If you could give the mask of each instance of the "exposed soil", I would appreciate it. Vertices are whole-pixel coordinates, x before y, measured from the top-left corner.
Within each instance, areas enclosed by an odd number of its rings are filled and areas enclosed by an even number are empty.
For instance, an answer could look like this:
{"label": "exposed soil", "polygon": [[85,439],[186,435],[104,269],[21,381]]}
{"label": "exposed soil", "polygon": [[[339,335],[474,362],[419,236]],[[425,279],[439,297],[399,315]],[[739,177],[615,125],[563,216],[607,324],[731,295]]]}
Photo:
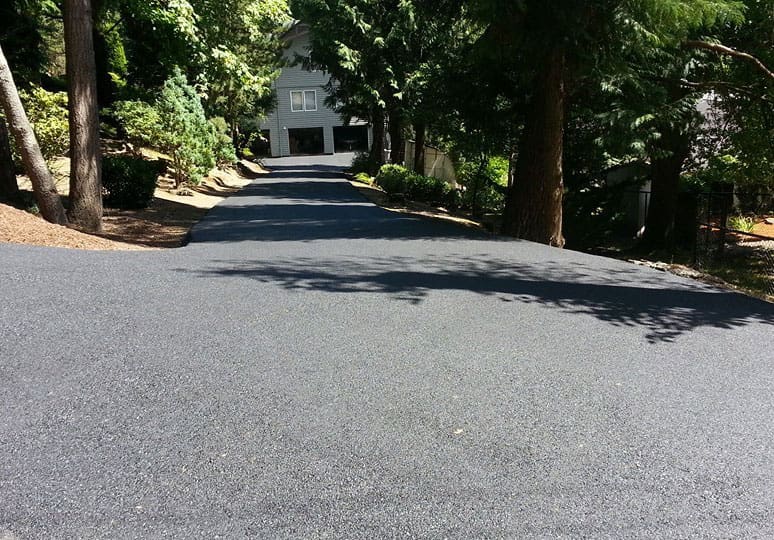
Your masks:
{"label": "exposed soil", "polygon": [[80,232],[66,227],[49,223],[38,216],[0,203],[0,242],[4,242],[45,246],[95,250],[132,250],[143,249],[142,247],[98,237]]}
{"label": "exposed soil", "polygon": [[764,236],[768,238],[774,239],[774,223],[767,223],[765,219],[761,219],[758,223],[756,223],[752,231],[755,235]]}
{"label": "exposed soil", "polygon": [[[204,216],[215,204],[239,190],[266,171],[256,164],[241,161],[238,171],[234,169],[214,171],[197,186],[190,186],[178,190],[157,188],[150,206],[141,210],[122,210],[106,208],[103,221],[103,232],[93,235],[49,223],[36,215],[0,204],[0,242],[4,242],[92,250],[129,250],[178,247],[184,244],[190,228]],[[66,195],[68,183],[62,182],[57,185],[61,194]],[[28,188],[23,177],[20,181],[20,188]],[[160,184],[164,185],[164,178],[160,178]]]}

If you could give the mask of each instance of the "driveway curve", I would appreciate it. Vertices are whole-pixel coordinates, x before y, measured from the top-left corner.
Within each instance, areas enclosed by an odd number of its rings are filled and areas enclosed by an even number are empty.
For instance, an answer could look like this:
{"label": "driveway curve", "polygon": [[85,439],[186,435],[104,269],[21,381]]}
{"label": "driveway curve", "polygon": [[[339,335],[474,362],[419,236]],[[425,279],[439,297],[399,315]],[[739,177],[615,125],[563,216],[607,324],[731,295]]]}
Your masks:
{"label": "driveway curve", "polygon": [[223,202],[193,229],[189,246],[169,251],[93,252],[0,244],[0,539],[65,538],[259,538],[774,537],[774,306],[650,269],[522,241],[505,240],[450,224],[391,213],[368,203],[342,179],[333,157],[274,160],[274,172]]}

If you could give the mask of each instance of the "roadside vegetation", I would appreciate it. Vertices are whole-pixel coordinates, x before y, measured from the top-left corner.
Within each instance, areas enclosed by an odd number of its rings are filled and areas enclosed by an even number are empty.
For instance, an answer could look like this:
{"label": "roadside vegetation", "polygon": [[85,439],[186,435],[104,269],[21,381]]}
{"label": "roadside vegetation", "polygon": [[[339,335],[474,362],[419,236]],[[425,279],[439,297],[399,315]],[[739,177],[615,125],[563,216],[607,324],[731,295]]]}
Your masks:
{"label": "roadside vegetation", "polygon": [[219,181],[211,175],[215,168],[230,170],[255,139],[255,119],[272,106],[271,83],[280,68],[281,30],[291,20],[285,0],[227,0],[216,5],[205,0],[166,2],[126,0],[9,0],[0,6],[0,164],[0,202],[37,212],[48,221],[90,233],[102,233],[107,208],[138,211],[153,204],[157,180],[175,193],[191,193],[208,174],[214,186]]}
{"label": "roadside vegetation", "polygon": [[[413,162],[416,173],[423,174],[423,143],[443,150],[457,165],[459,208],[502,233],[547,244],[635,258],[678,260],[692,252],[700,205],[710,193],[749,193],[757,204],[740,204],[730,210],[759,225],[773,214],[774,169],[770,144],[774,137],[774,13],[769,2],[758,0],[660,0],[653,2],[515,2],[495,0],[401,2],[397,9],[387,0],[291,0],[293,15],[311,24],[314,39],[309,64],[332,73],[338,81],[332,101],[344,115],[370,119],[374,126],[374,150],[357,158],[354,168],[376,178],[383,164]],[[414,160],[404,155],[402,140],[416,140]],[[387,133],[392,143],[390,153],[381,153]]]}
{"label": "roadside vegetation", "polygon": [[[310,56],[296,60],[333,76],[328,103],[344,117],[368,119],[373,129],[373,148],[355,159],[353,170],[379,185],[394,199],[412,199],[462,213],[503,234],[549,244],[633,258],[681,260],[695,250],[697,226],[760,233],[774,213],[774,160],[770,149],[774,134],[774,11],[766,0],[687,0],[555,2],[496,0],[226,0],[216,3],[205,0],[8,0],[0,6],[0,190],[0,200],[36,210],[47,220],[95,233],[103,227],[103,204],[126,207],[148,205],[151,169],[162,170],[174,190],[188,190],[213,170],[248,155],[258,135],[256,121],[274,106],[272,83],[281,66],[282,33],[294,19],[311,25]],[[425,147],[440,148],[456,163],[457,184],[449,187],[425,176]],[[713,202],[731,192],[734,204],[715,216]],[[19,176],[28,177],[35,204],[19,190]],[[67,198],[59,196],[57,177],[68,175]],[[414,156],[405,156],[405,140],[414,139]]]}

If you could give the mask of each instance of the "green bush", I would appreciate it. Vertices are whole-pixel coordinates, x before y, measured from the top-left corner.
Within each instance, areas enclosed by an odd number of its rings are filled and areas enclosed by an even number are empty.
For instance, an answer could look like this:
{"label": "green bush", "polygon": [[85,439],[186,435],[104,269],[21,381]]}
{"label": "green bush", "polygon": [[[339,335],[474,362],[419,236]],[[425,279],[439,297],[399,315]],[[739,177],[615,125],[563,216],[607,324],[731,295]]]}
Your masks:
{"label": "green bush", "polygon": [[461,207],[463,203],[463,193],[461,189],[450,189],[448,193],[445,198],[444,205],[447,209],[457,209]]}
{"label": "green bush", "polygon": [[104,198],[106,205],[113,208],[132,209],[146,208],[151,202],[156,186],[157,177],[162,171],[163,167],[161,161],[148,161],[137,157],[127,156],[105,156],[102,161],[102,183],[106,194]]}
{"label": "green bush", "polygon": [[450,186],[445,181],[432,177],[424,176],[414,173],[410,173],[407,179],[407,194],[410,199],[420,201],[432,203],[444,204],[448,195],[451,191]]}
{"label": "green bush", "polygon": [[69,148],[69,129],[67,105],[67,94],[63,92],[50,92],[34,85],[30,90],[20,92],[20,96],[41,150],[44,159],[49,160],[55,157],[65,155]]}
{"label": "green bush", "polygon": [[508,164],[507,158],[498,156],[483,160],[479,159],[462,162],[457,169],[458,182],[465,188],[461,195],[461,205],[477,212],[499,212],[504,206],[507,182]]}
{"label": "green bush", "polygon": [[165,83],[160,99],[153,105],[140,101],[124,101],[115,103],[110,112],[119,123],[128,141],[136,147],[150,147],[169,154],[172,159],[177,182],[190,181],[195,183],[215,165],[233,164],[237,159],[227,124],[223,118],[217,117],[207,121],[199,98],[180,71],[176,71],[175,75]]}
{"label": "green bush", "polygon": [[370,185],[374,184],[373,183],[373,178],[368,174],[364,172],[359,172],[354,175],[355,180],[362,183]]}
{"label": "green bush", "polygon": [[409,175],[413,174],[404,167],[399,165],[386,164],[381,167],[375,179],[376,184],[389,194],[407,194],[408,180]]}
{"label": "green bush", "polygon": [[727,220],[727,228],[733,229],[744,232],[752,232],[755,226],[755,221],[753,218],[741,215],[735,216],[729,216]]}
{"label": "green bush", "polygon": [[176,182],[190,181],[195,183],[217,163],[233,163],[236,159],[231,139],[226,134],[228,127],[223,119],[207,120],[200,99],[181,71],[176,68],[172,77],[165,82],[158,98],[154,104],[137,101],[124,101],[115,103],[111,110],[112,116],[117,119],[129,142],[136,146],[147,146],[168,154],[172,160]]}
{"label": "green bush", "polygon": [[431,203],[446,204],[452,191],[450,187],[445,181],[432,177],[423,176],[413,172],[400,165],[383,165],[375,179],[376,184],[389,194],[403,194],[413,200]]}
{"label": "green bush", "polygon": [[162,137],[161,118],[158,111],[153,105],[140,101],[121,101],[114,104],[109,112],[120,124],[129,143],[137,147],[141,146],[156,147]]}
{"label": "green bush", "polygon": [[213,151],[217,165],[221,166],[234,164],[237,160],[235,149],[231,136],[229,134],[230,130],[226,121],[221,117],[216,117],[209,120],[212,127],[213,136],[214,140]]}

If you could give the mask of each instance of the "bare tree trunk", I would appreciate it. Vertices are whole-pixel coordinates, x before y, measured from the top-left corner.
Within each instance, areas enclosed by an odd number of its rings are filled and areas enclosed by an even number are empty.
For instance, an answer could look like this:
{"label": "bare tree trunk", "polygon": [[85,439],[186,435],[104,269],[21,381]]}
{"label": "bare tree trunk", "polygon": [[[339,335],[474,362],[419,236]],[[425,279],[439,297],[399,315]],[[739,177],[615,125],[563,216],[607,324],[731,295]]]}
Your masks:
{"label": "bare tree trunk", "polygon": [[509,191],[503,217],[503,232],[521,238],[559,247],[563,247],[562,221],[563,174],[562,170],[564,107],[564,72],[565,56],[563,47],[558,45],[552,49],[538,66],[533,97],[520,142],[514,184]]}
{"label": "bare tree trunk", "polygon": [[674,239],[675,225],[680,177],[684,161],[690,155],[690,135],[671,128],[666,128],[662,133],[657,145],[662,156],[652,159],[651,168],[651,193],[646,220],[646,224],[642,242],[644,246],[653,248],[670,247]]}
{"label": "bare tree trunk", "polygon": [[415,136],[414,153],[414,171],[418,174],[425,175],[425,149],[426,125],[422,122],[416,122],[414,125]]}
{"label": "bare tree trunk", "polygon": [[21,153],[25,169],[31,181],[37,204],[42,216],[50,222],[60,224],[67,224],[67,218],[51,174],[41,153],[39,146],[22,105],[9,67],[1,47],[0,48],[0,101],[10,129]]}
{"label": "bare tree trunk", "polygon": [[[374,108],[372,127],[373,133],[373,138],[371,152],[371,161],[377,170],[384,162],[385,130],[384,115],[384,111],[378,106]],[[378,171],[371,171],[372,173],[376,173]]]}
{"label": "bare tree trunk", "polygon": [[91,0],[64,0],[64,22],[66,53],[66,69],[68,85],[71,161],[69,218],[72,224],[87,231],[100,231],[103,212],[101,192],[101,167],[96,72],[93,42]]}
{"label": "bare tree trunk", "polygon": [[15,174],[8,130],[4,117],[0,116],[0,201],[17,202],[20,198],[20,194]]}
{"label": "bare tree trunk", "polygon": [[389,115],[389,129],[391,144],[390,159],[391,163],[401,165],[405,162],[405,145],[404,128],[400,113],[399,111],[391,111]]}

